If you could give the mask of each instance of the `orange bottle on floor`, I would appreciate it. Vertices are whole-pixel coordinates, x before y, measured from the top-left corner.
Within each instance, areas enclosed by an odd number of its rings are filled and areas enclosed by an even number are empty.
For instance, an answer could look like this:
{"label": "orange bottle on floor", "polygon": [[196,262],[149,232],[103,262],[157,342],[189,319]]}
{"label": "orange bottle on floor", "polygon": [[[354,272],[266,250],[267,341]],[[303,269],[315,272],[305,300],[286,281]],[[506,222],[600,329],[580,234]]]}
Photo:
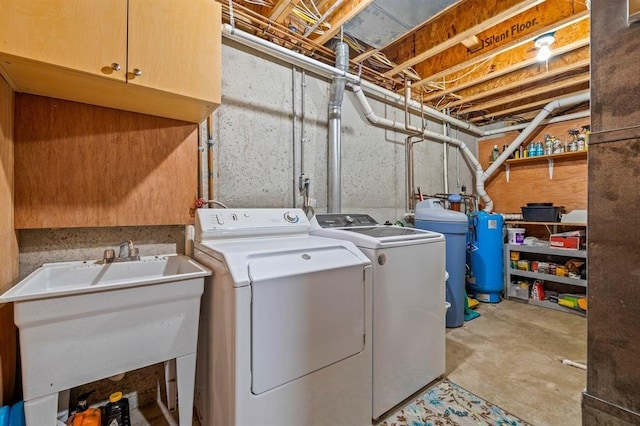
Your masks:
{"label": "orange bottle on floor", "polygon": [[82,412],[75,414],[73,418],[73,426],[101,426],[101,410],[97,408],[89,408]]}

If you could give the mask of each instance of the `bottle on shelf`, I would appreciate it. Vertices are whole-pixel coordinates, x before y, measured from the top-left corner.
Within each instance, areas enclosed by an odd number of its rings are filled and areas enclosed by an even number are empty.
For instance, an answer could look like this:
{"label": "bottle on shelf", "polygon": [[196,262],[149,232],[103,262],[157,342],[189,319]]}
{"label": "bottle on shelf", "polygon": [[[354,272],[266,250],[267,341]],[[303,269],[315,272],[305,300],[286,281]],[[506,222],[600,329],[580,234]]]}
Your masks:
{"label": "bottle on shelf", "polygon": [[580,133],[578,136],[578,140],[582,139],[583,141],[583,150],[587,150],[588,148],[588,142],[590,131],[590,125],[583,125]]}
{"label": "bottle on shelf", "polygon": [[500,155],[499,150],[497,145],[494,145],[493,149],[492,149],[490,157],[490,161],[496,161],[499,156]]}

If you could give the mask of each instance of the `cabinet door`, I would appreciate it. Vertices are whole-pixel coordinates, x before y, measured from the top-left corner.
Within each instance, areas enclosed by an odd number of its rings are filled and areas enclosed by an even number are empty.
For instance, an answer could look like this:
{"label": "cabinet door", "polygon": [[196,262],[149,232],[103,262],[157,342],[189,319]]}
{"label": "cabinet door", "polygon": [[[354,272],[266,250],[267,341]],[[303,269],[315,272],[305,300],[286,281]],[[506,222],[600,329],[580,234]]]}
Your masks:
{"label": "cabinet door", "polygon": [[[127,0],[102,0],[98,1],[78,0],[2,0],[0,16],[0,52],[104,77],[125,81],[127,24]],[[111,66],[113,63],[121,65],[121,71],[114,71]]]}
{"label": "cabinet door", "polygon": [[128,83],[149,87],[198,99],[210,100],[219,103],[220,97],[220,70],[221,18],[220,5],[213,0],[195,0],[188,2],[178,2],[174,0],[129,0]]}

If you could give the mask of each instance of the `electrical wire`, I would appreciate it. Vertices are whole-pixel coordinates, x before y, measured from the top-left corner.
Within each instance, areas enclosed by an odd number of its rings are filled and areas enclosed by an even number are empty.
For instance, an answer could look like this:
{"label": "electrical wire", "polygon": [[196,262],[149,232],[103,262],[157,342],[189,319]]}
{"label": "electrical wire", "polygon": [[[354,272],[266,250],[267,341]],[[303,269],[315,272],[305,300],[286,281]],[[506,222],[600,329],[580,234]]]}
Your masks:
{"label": "electrical wire", "polygon": [[456,78],[451,80],[447,80],[443,79],[440,83],[445,85],[448,84],[456,82],[470,74],[475,71],[479,68],[484,65],[492,59],[494,58],[490,57],[476,64],[473,68],[462,75]]}
{"label": "electrical wire", "polygon": [[273,8],[274,6],[274,4],[269,1],[259,0],[244,0],[245,3],[247,3],[261,6]]}

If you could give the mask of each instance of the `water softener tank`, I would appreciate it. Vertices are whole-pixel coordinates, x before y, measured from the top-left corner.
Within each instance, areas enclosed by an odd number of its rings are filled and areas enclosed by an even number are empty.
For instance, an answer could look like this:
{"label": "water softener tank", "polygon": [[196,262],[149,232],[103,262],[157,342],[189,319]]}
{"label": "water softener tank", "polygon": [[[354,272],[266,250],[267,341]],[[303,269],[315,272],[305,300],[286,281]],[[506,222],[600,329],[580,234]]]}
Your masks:
{"label": "water softener tank", "polygon": [[446,242],[446,270],[449,275],[446,285],[446,299],[451,305],[446,314],[446,327],[452,328],[462,326],[464,322],[464,309],[466,296],[465,285],[465,272],[466,240],[468,229],[468,220],[466,215],[460,212],[444,209],[439,199],[427,199],[416,204],[415,215],[415,224],[416,228],[442,233]]}
{"label": "water softener tank", "polygon": [[470,219],[469,252],[469,257],[472,274],[468,281],[468,287],[471,293],[479,302],[497,303],[501,300],[500,296],[504,288],[503,265],[503,219],[501,215],[481,211],[473,213]]}

